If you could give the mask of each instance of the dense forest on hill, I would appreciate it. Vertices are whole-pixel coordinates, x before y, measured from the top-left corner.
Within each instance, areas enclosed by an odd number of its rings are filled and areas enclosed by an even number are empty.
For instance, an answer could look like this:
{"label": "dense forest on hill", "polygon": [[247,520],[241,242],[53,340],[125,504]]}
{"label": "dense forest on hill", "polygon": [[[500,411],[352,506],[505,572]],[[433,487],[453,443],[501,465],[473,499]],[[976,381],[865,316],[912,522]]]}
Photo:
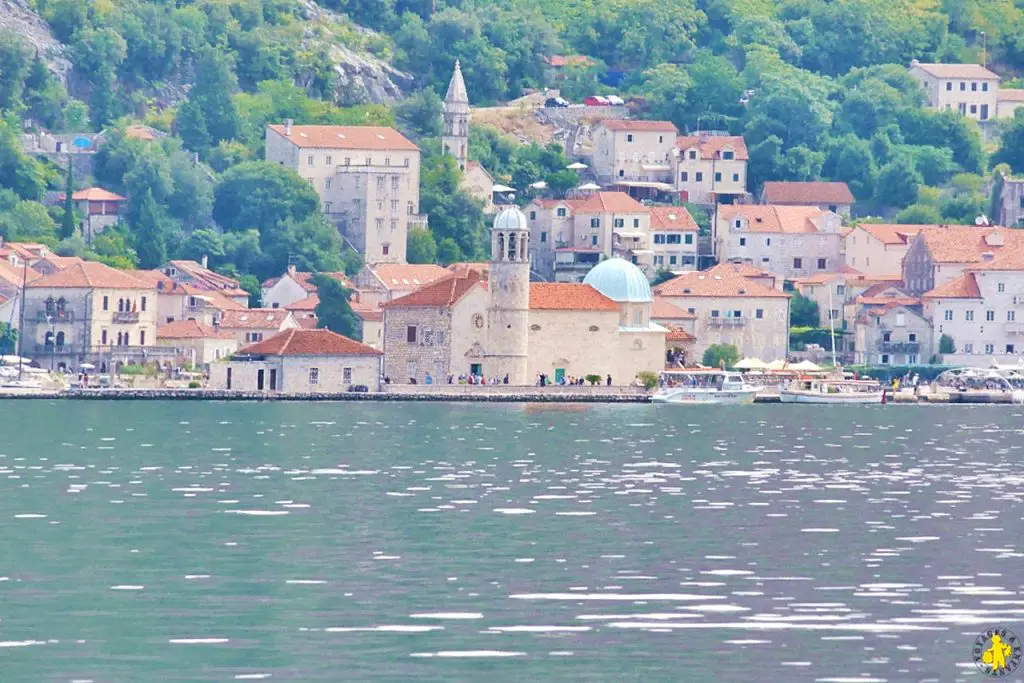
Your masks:
{"label": "dense forest on hill", "polygon": [[[357,268],[358,262],[320,215],[314,194],[296,175],[261,162],[264,124],[292,117],[297,123],[396,124],[424,148],[422,210],[430,214],[431,234],[413,234],[412,256],[445,261],[480,257],[485,235],[481,207],[458,188],[458,170],[438,153],[440,98],[459,57],[474,105],[502,102],[544,83],[544,54],[577,54],[591,57],[590,65],[567,67],[563,91],[570,99],[607,91],[646,98],[645,117],[670,119],[682,130],[717,128],[745,136],[750,153],[750,190],[771,179],[836,179],[848,182],[862,207],[909,222],[970,221],[988,210],[987,177],[998,162],[1024,174],[1024,117],[1003,123],[1003,145],[986,146],[976,124],[955,114],[922,109],[922,91],[905,73],[910,60],[979,62],[983,58],[1012,87],[1024,69],[1024,2],[1019,0],[339,0],[10,0],[43,17],[73,66],[66,78],[52,68],[52,60],[16,31],[0,31],[0,237],[50,242],[62,252],[150,268],[167,257],[208,255],[216,268],[245,277],[247,286],[282,269],[289,258],[310,269]],[[555,193],[573,182],[562,170],[568,161],[558,149],[519,145],[478,126],[472,132],[471,153],[502,181],[520,188],[544,178]],[[86,247],[59,205],[43,207],[46,194],[64,190],[69,183],[78,188],[94,182],[129,197],[126,222]],[[25,154],[19,138],[26,126],[58,132],[110,131],[110,139],[97,156],[94,178],[68,178],[67,170]],[[354,84],[338,62],[354,59],[384,85]],[[128,123],[144,123],[168,134],[150,143],[122,134]],[[399,86],[404,99],[389,101]]]}

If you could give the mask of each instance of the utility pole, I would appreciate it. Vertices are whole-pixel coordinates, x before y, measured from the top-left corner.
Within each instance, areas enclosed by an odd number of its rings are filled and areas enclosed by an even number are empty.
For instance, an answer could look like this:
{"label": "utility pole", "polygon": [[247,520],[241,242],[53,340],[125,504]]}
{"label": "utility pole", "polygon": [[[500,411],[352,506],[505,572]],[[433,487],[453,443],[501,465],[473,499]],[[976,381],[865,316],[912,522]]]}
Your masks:
{"label": "utility pole", "polygon": [[982,39],[983,48],[982,53],[982,66],[987,68],[987,35],[983,30],[980,34]]}

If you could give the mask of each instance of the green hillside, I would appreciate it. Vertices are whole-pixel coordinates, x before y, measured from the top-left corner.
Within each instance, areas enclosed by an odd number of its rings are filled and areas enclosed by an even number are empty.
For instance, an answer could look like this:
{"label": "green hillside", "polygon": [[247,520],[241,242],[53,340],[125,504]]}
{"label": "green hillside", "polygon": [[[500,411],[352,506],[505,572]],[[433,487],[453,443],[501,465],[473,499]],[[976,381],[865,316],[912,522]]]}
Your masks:
{"label": "green hillside", "polygon": [[[53,57],[15,27],[0,30],[0,237],[49,242],[61,252],[149,268],[168,257],[209,256],[216,268],[243,276],[252,290],[257,279],[278,273],[291,257],[306,269],[356,268],[299,177],[260,162],[264,124],[290,117],[298,123],[380,123],[398,126],[417,139],[425,151],[422,210],[431,214],[432,235],[413,235],[415,258],[449,260],[480,257],[484,232],[480,206],[458,189],[457,170],[437,153],[439,98],[459,57],[474,105],[501,102],[544,84],[544,54],[581,54],[593,58],[592,66],[568,68],[562,92],[572,99],[603,91],[646,98],[645,117],[671,119],[680,129],[713,128],[744,135],[750,152],[750,190],[771,179],[833,179],[847,181],[861,205],[907,222],[970,221],[988,209],[986,176],[996,162],[1024,171],[1024,118],[1004,123],[1004,148],[986,149],[977,125],[953,113],[924,110],[920,88],[905,73],[910,60],[979,62],[983,57],[1011,88],[1024,68],[1024,0],[321,0],[3,0],[44,19],[73,67],[65,79],[52,69]],[[60,132],[109,131],[110,140],[96,157],[95,178],[70,178],[75,188],[94,182],[129,197],[126,223],[86,248],[59,206],[44,208],[43,197],[68,185],[67,171],[24,154],[19,136],[25,126]],[[555,190],[569,185],[560,151],[518,145],[476,128],[471,153],[498,177],[520,188],[541,177]],[[118,133],[129,123],[144,123],[169,134],[151,144]],[[263,202],[239,214],[241,199]]]}

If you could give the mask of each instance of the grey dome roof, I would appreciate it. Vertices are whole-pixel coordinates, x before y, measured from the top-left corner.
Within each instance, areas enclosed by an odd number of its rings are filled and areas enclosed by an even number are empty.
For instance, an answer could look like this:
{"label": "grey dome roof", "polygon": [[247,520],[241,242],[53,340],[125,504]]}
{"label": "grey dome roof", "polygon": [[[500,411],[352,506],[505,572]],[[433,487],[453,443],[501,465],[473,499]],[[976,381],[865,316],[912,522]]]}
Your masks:
{"label": "grey dome roof", "polygon": [[653,297],[649,282],[641,270],[634,264],[622,258],[614,257],[600,263],[588,272],[583,282],[590,285],[610,299],[617,302],[627,302],[640,303],[653,302]]}
{"label": "grey dome roof", "polygon": [[527,219],[524,213],[516,207],[508,207],[501,211],[495,218],[493,224],[493,230],[500,231],[517,230],[526,231],[529,229]]}

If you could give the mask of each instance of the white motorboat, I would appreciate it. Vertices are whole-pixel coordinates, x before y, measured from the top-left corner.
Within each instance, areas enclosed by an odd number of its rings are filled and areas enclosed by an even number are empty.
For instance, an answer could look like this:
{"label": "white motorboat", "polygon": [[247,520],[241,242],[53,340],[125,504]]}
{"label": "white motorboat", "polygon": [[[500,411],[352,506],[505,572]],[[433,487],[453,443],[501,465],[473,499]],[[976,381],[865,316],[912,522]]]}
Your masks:
{"label": "white motorboat", "polygon": [[747,384],[740,373],[716,370],[681,370],[663,372],[661,376],[661,389],[653,395],[652,401],[658,403],[691,404],[751,404],[761,388]]}
{"label": "white motorboat", "polygon": [[780,402],[785,403],[834,404],[882,404],[884,392],[878,381],[818,378],[793,380],[780,390]]}

